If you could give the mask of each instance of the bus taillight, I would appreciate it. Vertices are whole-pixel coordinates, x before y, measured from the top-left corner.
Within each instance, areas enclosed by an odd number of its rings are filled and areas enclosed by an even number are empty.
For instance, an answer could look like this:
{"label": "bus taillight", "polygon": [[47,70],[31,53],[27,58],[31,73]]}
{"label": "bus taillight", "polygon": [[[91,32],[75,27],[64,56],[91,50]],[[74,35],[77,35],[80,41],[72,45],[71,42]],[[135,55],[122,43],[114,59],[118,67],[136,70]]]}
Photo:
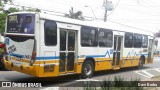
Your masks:
{"label": "bus taillight", "polygon": [[36,52],[34,50],[32,53],[31,62],[30,60],[30,65],[34,65],[33,64],[36,58]]}
{"label": "bus taillight", "polygon": [[33,50],[31,59],[34,60],[36,59],[36,52],[34,51]]}

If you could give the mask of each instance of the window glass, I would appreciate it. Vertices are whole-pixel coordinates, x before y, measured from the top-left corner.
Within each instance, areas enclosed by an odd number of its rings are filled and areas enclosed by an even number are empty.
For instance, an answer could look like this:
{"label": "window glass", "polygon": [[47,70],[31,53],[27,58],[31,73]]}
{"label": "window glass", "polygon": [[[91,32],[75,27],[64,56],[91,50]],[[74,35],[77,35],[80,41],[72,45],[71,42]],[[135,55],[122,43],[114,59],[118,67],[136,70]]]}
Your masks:
{"label": "window glass", "polygon": [[81,45],[84,46],[90,47],[91,46],[98,46],[98,43],[97,40],[98,42],[97,35],[98,37],[97,32],[98,32],[97,28],[90,27],[84,26],[82,26],[81,29]]}
{"label": "window glass", "polygon": [[134,47],[137,48],[141,48],[142,44],[142,35],[138,34],[134,34]]}
{"label": "window glass", "polygon": [[148,36],[144,35],[143,34],[142,45],[143,48],[147,48],[148,44]]}
{"label": "window glass", "polygon": [[44,32],[45,36],[44,34],[45,38],[45,45],[49,46],[52,45],[56,45],[57,43],[57,27],[56,22],[52,21],[46,20],[44,26]]}
{"label": "window glass", "polygon": [[113,39],[113,32],[110,30],[106,30],[108,29],[104,30],[106,29],[100,29],[99,32],[99,47],[112,47]]}
{"label": "window glass", "polygon": [[67,39],[66,35],[68,33],[64,30],[60,29],[60,49],[61,51],[65,51],[66,49],[66,37]]}
{"label": "window glass", "polygon": [[130,48],[134,47],[133,46],[133,34],[131,33],[126,32],[125,35],[125,47]]}
{"label": "window glass", "polygon": [[68,51],[74,51],[75,49],[75,32],[73,31],[69,31],[68,34]]}
{"label": "window glass", "polygon": [[16,14],[12,15],[9,15],[7,19],[7,33],[13,33],[28,34],[34,34],[35,28],[35,15],[33,14]]}

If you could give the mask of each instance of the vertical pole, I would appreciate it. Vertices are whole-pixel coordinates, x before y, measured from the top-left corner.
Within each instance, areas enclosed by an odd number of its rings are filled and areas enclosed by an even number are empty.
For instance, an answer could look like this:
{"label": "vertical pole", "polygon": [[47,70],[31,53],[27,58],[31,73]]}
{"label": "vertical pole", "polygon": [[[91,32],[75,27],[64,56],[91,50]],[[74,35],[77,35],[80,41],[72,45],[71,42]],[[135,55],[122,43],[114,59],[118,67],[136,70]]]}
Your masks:
{"label": "vertical pole", "polygon": [[106,22],[107,18],[107,1],[109,0],[106,0],[104,6],[105,4],[105,11],[104,18],[104,22]]}

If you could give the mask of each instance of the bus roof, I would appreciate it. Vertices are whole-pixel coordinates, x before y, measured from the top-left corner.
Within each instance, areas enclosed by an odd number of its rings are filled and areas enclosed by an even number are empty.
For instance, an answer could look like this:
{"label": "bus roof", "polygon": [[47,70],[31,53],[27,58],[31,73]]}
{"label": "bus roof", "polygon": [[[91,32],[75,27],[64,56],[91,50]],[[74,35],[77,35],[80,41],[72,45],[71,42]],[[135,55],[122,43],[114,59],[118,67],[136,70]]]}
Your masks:
{"label": "bus roof", "polygon": [[40,13],[40,18],[51,20],[55,20],[55,21],[68,23],[72,24],[81,25],[94,27],[101,28],[111,29],[113,30],[125,32],[129,32],[143,34],[147,35],[154,36],[152,32],[143,30],[144,29],[140,29],[133,27],[118,23],[109,21],[105,22],[99,21],[94,20],[96,21],[85,21],[73,19],[60,16],[57,16],[48,14]]}
{"label": "bus roof", "polygon": [[129,32],[143,34],[147,35],[154,36],[153,32],[149,31],[145,31],[145,30],[130,26],[125,25],[120,23],[109,21],[105,22],[99,21],[93,20],[95,21],[85,21],[73,19],[60,16],[58,16],[50,14],[45,13],[29,12],[18,12],[14,13],[8,15],[17,14],[23,14],[25,13],[30,14],[28,13],[33,14],[39,14],[41,19],[45,19],[52,20],[59,22],[63,22],[65,23],[79,25],[79,26],[81,25],[94,27],[101,28],[110,29],[123,32]]}

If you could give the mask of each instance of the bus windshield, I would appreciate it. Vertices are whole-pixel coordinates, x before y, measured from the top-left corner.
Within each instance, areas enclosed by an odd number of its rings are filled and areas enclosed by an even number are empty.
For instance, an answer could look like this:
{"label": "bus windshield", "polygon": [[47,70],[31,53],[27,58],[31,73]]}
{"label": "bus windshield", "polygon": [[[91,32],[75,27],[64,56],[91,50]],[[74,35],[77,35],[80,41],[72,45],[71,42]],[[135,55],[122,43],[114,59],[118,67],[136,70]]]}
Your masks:
{"label": "bus windshield", "polygon": [[16,14],[12,15],[9,15],[7,21],[7,33],[13,33],[28,34],[34,34],[35,19],[35,15],[33,14]]}

